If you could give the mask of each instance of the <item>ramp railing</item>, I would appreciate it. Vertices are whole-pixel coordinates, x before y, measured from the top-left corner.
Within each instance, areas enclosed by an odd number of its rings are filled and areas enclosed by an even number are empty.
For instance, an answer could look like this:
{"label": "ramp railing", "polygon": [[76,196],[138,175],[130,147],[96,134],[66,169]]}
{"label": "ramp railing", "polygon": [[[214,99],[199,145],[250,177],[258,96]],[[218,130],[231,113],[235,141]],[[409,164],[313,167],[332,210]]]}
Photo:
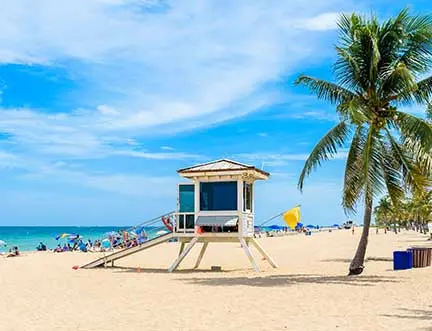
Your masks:
{"label": "ramp railing", "polygon": [[115,231],[107,232],[100,242],[107,241],[110,243],[109,249],[118,248],[125,248],[137,246],[151,239],[153,239],[171,232],[169,228],[163,223],[163,220],[169,220],[171,223],[174,230],[176,226],[176,221],[175,212],[172,211],[140,223],[136,225]]}

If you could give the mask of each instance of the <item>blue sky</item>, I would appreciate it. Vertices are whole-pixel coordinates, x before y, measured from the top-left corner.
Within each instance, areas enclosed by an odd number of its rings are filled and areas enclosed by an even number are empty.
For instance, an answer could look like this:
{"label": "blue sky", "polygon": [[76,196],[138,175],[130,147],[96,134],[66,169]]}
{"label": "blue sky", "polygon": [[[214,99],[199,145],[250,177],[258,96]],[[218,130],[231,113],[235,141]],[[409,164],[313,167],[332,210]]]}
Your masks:
{"label": "blue sky", "polygon": [[297,179],[304,161],[314,144],[336,121],[334,110],[293,85],[294,77],[303,72],[331,80],[331,65],[334,60],[333,47],[337,39],[336,18],[340,12],[374,12],[381,17],[388,17],[408,5],[415,13],[430,12],[432,5],[422,0],[407,2],[389,1],[317,0],[312,3],[301,1],[247,1],[79,0],[69,1],[47,0],[19,0],[0,2],[0,201],[0,225],[109,225],[134,224],[175,208],[177,176],[175,169],[215,159],[226,158],[257,165],[272,173],[271,180],[258,184],[256,192],[256,223],[301,202],[304,223],[330,224],[346,220],[340,204],[340,197],[345,151],[341,151],[336,158],[310,177],[301,196],[296,187]]}

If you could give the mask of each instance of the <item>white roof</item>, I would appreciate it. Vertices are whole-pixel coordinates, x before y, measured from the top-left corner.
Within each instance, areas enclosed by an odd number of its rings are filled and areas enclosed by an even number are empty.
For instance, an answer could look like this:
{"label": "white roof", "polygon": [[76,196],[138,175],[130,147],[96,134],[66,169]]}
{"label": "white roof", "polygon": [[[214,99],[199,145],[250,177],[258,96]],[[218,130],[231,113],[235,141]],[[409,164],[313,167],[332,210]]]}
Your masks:
{"label": "white roof", "polygon": [[253,166],[226,159],[221,160],[217,160],[212,162],[201,164],[186,168],[178,170],[178,173],[183,175],[191,173],[201,173],[216,172],[235,171],[233,172],[240,171],[251,171],[257,173],[262,177],[263,176],[267,178],[270,174],[262,170],[258,169]]}
{"label": "white roof", "polygon": [[251,166],[243,164],[228,160],[217,160],[219,161],[214,161],[209,163],[201,164],[189,168],[183,169],[186,170],[200,171],[217,170],[246,170],[251,167]]}

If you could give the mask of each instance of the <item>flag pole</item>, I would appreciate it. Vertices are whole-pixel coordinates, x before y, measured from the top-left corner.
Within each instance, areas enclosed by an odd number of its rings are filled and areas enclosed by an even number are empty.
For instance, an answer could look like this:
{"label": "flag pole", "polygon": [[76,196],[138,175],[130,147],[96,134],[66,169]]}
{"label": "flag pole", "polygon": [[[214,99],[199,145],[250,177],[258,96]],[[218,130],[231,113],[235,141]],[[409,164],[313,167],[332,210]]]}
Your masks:
{"label": "flag pole", "polygon": [[268,219],[261,224],[257,226],[259,227],[261,227],[265,224],[266,224],[272,220],[281,216],[282,216],[284,212],[280,213]]}
{"label": "flag pole", "polygon": [[[258,227],[262,227],[265,223],[266,224],[272,220],[277,218],[283,215],[286,211],[285,211],[283,212],[282,212],[268,219],[259,225],[258,226]],[[301,204],[299,204],[292,208],[292,209],[294,208],[301,207]]]}

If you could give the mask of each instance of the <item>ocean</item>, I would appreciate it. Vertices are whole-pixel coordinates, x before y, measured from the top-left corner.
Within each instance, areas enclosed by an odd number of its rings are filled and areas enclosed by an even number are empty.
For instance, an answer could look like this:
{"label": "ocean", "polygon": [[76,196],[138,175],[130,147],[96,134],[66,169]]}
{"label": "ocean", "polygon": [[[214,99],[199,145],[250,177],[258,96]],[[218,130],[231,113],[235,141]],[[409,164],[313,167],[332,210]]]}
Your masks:
{"label": "ocean", "polygon": [[[92,241],[105,238],[106,234],[111,231],[117,231],[121,229],[125,229],[125,227],[106,226],[88,227],[80,227],[48,226],[44,227],[32,226],[0,226],[0,239],[7,243],[7,247],[0,247],[0,252],[6,252],[13,246],[17,246],[22,251],[34,251],[41,241],[50,249],[57,247],[58,243],[63,244],[68,241],[65,239],[56,240],[57,236],[63,233],[78,234],[82,237],[84,241],[91,239]],[[150,238],[155,236],[155,232],[163,228],[145,228],[145,229]]]}
{"label": "ocean", "polygon": [[[121,230],[128,227],[104,226],[82,227],[64,226],[0,226],[0,239],[8,244],[6,247],[0,247],[0,252],[6,252],[13,246],[17,246],[22,251],[34,251],[41,241],[46,245],[48,249],[54,249],[58,244],[62,245],[68,241],[65,239],[56,240],[56,237],[63,233],[74,234],[79,234],[85,243],[90,238],[93,242],[96,240],[105,238],[108,232]],[[163,226],[155,226],[157,225],[144,228],[148,237],[153,238],[158,235],[156,232],[167,229]],[[261,231],[269,231],[282,228],[278,226],[266,226],[261,228]]]}

